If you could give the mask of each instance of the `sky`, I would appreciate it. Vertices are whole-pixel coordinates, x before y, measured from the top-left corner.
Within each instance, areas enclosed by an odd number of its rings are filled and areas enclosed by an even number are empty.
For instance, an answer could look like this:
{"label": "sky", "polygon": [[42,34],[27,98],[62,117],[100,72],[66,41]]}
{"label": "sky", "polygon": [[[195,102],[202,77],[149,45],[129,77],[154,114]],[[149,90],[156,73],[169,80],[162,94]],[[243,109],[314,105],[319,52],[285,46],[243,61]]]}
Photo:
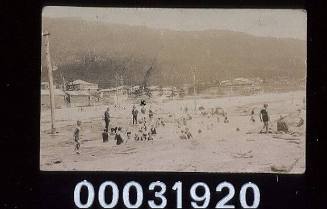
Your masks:
{"label": "sky", "polygon": [[228,30],[242,32],[258,36],[282,38],[292,38],[306,40],[307,22],[307,15],[305,10],[295,9],[183,9],[145,8],[105,8],[83,7],[65,7],[50,6],[43,8],[42,17],[60,18],[61,17],[71,17],[78,18],[89,21],[95,21],[103,23],[134,25],[145,26],[151,28],[176,30],[181,31],[196,31],[217,29],[220,30]]}

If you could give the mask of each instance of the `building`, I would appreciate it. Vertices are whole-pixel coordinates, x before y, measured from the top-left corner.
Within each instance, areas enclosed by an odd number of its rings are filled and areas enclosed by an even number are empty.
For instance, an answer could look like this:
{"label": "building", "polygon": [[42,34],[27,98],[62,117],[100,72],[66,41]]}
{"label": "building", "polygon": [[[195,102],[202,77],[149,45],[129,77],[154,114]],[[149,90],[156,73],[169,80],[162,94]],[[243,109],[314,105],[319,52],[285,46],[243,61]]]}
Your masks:
{"label": "building", "polygon": [[150,86],[146,88],[151,92],[152,97],[153,96],[160,96],[162,92],[161,91],[159,86]]}
{"label": "building", "polygon": [[122,101],[127,99],[129,94],[130,88],[131,87],[125,86],[120,86],[116,88],[112,88],[104,89],[99,90],[100,98],[102,98],[104,101],[109,102],[119,103]]}
{"label": "building", "polygon": [[49,89],[49,83],[47,82],[41,82],[41,90],[44,90]]}
{"label": "building", "polygon": [[[49,89],[49,82],[41,82],[41,89],[43,89],[44,90]],[[53,87],[56,88],[56,87],[53,83]]]}
{"label": "building", "polygon": [[[56,108],[61,108],[65,106],[66,104],[66,100],[65,94],[62,90],[58,89],[54,89],[54,93],[55,105]],[[50,94],[49,89],[41,89],[41,108],[50,108]]]}
{"label": "building", "polygon": [[240,78],[236,78],[232,80],[228,80],[222,81],[220,83],[220,87],[223,94],[232,95],[249,95],[257,93],[261,91],[260,83],[261,82],[255,79]]}
{"label": "building", "polygon": [[116,94],[117,92],[117,95],[122,96],[127,96],[129,91],[130,91],[130,88],[127,86],[120,86],[116,88],[111,88],[103,89],[99,90],[101,97],[102,98],[108,97],[112,97],[116,96]]}
{"label": "building", "polygon": [[67,83],[66,88],[68,89],[66,90],[73,91],[94,91],[98,90],[98,84],[91,83],[81,80],[75,80],[75,81]]}
{"label": "building", "polygon": [[75,107],[88,106],[93,104],[96,100],[97,99],[93,96],[87,91],[66,91],[67,100],[71,107]]}

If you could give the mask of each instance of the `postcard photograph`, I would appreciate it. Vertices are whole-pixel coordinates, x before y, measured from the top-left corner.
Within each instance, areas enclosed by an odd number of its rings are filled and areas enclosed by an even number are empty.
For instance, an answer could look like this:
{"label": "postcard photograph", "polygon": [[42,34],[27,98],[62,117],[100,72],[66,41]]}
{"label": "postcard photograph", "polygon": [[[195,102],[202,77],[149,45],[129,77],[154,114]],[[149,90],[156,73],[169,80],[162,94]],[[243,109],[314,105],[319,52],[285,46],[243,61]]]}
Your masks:
{"label": "postcard photograph", "polygon": [[307,15],[305,10],[285,9],[203,9],[159,8],[106,8],[49,6],[42,9],[42,28],[40,98],[40,171],[139,171],[172,172],[294,173],[305,173],[307,42]]}

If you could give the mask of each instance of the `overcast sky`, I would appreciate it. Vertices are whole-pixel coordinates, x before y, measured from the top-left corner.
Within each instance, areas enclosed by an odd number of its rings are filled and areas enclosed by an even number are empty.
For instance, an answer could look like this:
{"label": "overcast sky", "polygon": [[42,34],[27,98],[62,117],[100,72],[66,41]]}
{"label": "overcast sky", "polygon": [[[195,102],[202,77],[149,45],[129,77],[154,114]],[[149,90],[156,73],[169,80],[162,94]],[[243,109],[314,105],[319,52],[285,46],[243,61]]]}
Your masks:
{"label": "overcast sky", "polygon": [[306,40],[307,22],[306,12],[303,10],[280,9],[276,10],[270,9],[166,9],[144,8],[100,8],[66,7],[44,7],[42,15],[45,17],[71,17],[80,18],[84,20],[108,23],[146,26],[152,28],[160,28],[165,29],[189,31],[213,29],[220,29],[244,32],[259,36],[286,37]]}

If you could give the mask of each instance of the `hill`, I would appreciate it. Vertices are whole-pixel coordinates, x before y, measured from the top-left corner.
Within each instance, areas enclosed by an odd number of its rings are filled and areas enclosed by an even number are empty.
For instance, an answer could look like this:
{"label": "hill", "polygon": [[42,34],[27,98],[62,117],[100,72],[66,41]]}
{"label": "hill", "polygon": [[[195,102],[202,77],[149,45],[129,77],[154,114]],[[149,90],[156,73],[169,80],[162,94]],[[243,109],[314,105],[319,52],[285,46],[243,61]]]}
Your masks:
{"label": "hill", "polygon": [[[198,81],[208,82],[238,77],[260,77],[264,79],[272,79],[282,76],[292,78],[303,78],[306,73],[305,65],[306,53],[306,41],[284,38],[258,37],[244,33],[221,30],[191,31],[178,31],[153,29],[141,26],[131,26],[91,22],[70,18],[44,18],[42,27],[51,33],[50,40],[50,47],[52,62],[59,68],[54,73],[56,83],[61,82],[61,74],[68,80],[81,79],[86,81],[99,83],[100,87],[109,87],[115,85],[114,75],[119,74],[123,79],[125,84],[138,84],[143,81],[145,73],[149,67],[153,65],[153,71],[149,79],[150,84],[165,85],[193,82],[192,66],[196,66],[196,73]],[[42,65],[45,70],[44,49],[42,49]],[[42,80],[46,79],[46,70],[42,74]]]}

